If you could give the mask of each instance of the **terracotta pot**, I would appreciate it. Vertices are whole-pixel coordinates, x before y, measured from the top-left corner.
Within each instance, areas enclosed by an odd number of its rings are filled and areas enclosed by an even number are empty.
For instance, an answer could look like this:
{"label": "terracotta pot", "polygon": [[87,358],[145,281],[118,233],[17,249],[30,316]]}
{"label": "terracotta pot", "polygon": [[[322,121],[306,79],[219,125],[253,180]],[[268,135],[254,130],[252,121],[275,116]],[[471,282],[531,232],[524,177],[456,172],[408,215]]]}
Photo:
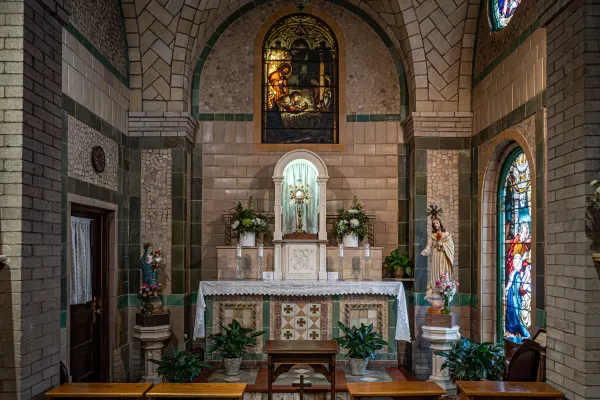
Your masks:
{"label": "terracotta pot", "polygon": [[391,273],[391,277],[394,278],[403,278],[405,275],[405,271],[403,268],[399,268],[396,270],[392,270]]}

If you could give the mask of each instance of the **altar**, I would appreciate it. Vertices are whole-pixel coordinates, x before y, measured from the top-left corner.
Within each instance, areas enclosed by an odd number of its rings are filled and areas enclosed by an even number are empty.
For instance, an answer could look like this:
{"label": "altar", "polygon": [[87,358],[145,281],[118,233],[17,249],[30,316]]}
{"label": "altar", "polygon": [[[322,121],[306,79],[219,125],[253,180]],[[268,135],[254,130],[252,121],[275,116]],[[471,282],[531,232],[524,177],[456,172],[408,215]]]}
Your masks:
{"label": "altar", "polygon": [[[263,355],[264,342],[269,339],[280,340],[319,340],[332,339],[339,336],[338,322],[348,325],[373,324],[375,328],[389,344],[376,355],[376,359],[394,362],[397,358],[396,351],[396,341],[410,341],[410,335],[407,311],[407,304],[403,283],[399,281],[328,281],[306,280],[280,281],[239,280],[235,281],[204,281],[199,284],[194,331],[194,339],[201,339],[219,331],[219,326],[229,324],[235,318],[244,326],[267,331],[252,354],[245,354],[244,358],[250,360],[267,360]],[[205,354],[206,360],[220,360],[219,354]],[[345,359],[343,352],[339,359]]]}

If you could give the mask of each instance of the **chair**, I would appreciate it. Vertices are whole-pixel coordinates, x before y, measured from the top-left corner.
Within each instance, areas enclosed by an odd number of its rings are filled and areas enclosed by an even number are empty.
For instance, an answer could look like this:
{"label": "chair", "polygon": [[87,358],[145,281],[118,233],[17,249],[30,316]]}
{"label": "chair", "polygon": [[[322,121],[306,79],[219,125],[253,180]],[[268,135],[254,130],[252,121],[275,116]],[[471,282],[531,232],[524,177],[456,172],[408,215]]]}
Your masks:
{"label": "chair", "polygon": [[62,361],[60,361],[60,384],[69,383],[69,374],[66,366],[64,362]]}
{"label": "chair", "polygon": [[538,374],[543,350],[539,344],[532,340],[525,340],[522,344],[515,352],[512,357],[509,364],[505,379],[505,381],[518,382],[536,382],[538,378]]}

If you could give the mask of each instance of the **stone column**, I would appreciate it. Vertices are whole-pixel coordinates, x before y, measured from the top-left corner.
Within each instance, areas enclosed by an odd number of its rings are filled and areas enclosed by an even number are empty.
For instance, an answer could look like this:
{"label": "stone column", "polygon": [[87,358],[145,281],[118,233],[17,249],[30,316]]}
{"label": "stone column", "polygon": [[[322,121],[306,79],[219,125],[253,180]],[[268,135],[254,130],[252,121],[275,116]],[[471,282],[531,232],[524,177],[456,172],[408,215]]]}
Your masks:
{"label": "stone column", "polygon": [[59,383],[60,317],[61,277],[61,214],[64,210],[61,197],[62,127],[62,41],[63,26],[68,24],[71,11],[71,0],[11,0],[0,2],[0,40],[2,44],[0,78],[0,181],[4,189],[0,195],[0,252],[12,260],[0,270],[0,399],[27,399],[39,396]]}
{"label": "stone column", "polygon": [[142,377],[141,382],[159,383],[161,379],[157,374],[158,365],[149,360],[162,360],[163,350],[165,346],[165,341],[171,336],[171,325],[145,326],[135,324],[133,337],[139,339],[142,343],[145,374]]}
{"label": "stone column", "polygon": [[594,179],[600,179],[600,114],[598,85],[600,74],[597,42],[600,38],[600,19],[597,2],[579,0],[565,1],[537,0],[538,16],[547,33],[547,193],[547,254],[546,277],[547,337],[547,381],[565,393],[568,399],[596,399],[600,388],[599,372],[600,348],[600,291],[599,264],[593,262],[593,253],[600,252],[600,216],[586,203],[594,188],[588,183]]}
{"label": "stone column", "polygon": [[432,374],[428,379],[434,382],[447,391],[447,395],[456,395],[456,385],[450,378],[449,369],[442,369],[442,365],[446,358],[435,354],[436,351],[442,351],[447,352],[452,349],[452,345],[460,339],[459,326],[457,325],[450,328],[431,326],[422,326],[423,339],[430,341],[430,346],[432,353]]}

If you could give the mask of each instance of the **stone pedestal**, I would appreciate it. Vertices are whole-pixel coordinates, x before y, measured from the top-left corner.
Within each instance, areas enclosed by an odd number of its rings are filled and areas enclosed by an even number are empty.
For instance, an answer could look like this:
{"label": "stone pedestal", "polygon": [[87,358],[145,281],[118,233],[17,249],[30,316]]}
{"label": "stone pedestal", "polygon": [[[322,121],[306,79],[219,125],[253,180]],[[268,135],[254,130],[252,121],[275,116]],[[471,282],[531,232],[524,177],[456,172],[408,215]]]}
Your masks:
{"label": "stone pedestal", "polygon": [[[171,328],[169,321],[169,314],[151,315],[136,314],[136,320],[137,324],[134,327],[134,332],[133,337],[141,340],[144,357],[145,374],[142,377],[141,382],[159,383],[161,379],[156,372],[158,366],[148,360],[161,360],[165,342],[171,335]],[[156,323],[164,323],[168,323],[159,325]]]}
{"label": "stone pedestal", "polygon": [[436,351],[442,351],[449,352],[452,348],[452,344],[456,342],[460,339],[459,326],[457,325],[450,328],[444,327],[428,326],[424,325],[421,329],[423,334],[422,337],[431,343],[430,347],[432,352],[432,374],[429,380],[434,382],[447,391],[448,395],[456,395],[457,392],[455,383],[450,379],[449,370],[441,368],[446,358],[435,354]]}

